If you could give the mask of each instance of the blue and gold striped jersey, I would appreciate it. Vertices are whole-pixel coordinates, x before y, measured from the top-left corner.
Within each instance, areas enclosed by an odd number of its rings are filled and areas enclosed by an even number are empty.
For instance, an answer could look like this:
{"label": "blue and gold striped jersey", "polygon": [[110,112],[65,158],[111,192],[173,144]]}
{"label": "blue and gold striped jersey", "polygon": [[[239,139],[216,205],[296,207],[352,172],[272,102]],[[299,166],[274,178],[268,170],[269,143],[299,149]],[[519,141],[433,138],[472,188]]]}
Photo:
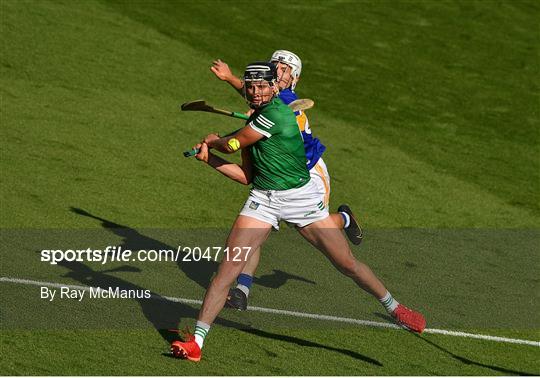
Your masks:
{"label": "blue and gold striped jersey", "polygon": [[[313,136],[312,131],[309,126],[309,122],[306,115],[303,111],[300,111],[295,113],[298,126],[302,135],[307,162],[307,167],[309,171],[318,161],[326,149],[319,139]],[[294,92],[288,88],[283,90],[279,94],[279,98],[287,105],[298,98],[295,92]]]}

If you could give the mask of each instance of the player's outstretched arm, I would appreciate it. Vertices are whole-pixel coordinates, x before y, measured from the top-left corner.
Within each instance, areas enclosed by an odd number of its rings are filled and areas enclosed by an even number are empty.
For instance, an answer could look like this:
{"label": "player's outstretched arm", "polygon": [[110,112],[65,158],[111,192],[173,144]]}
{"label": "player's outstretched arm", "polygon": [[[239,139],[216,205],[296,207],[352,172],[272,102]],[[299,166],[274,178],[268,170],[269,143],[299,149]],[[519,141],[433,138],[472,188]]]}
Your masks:
{"label": "player's outstretched arm", "polygon": [[233,75],[227,63],[224,62],[218,59],[213,62],[212,68],[211,66],[210,69],[220,80],[228,82],[236,91],[242,95],[243,83],[239,78]]}
{"label": "player's outstretched arm", "polygon": [[243,149],[255,143],[265,136],[248,126],[246,126],[233,134],[221,138],[215,134],[211,134],[205,137],[204,141],[209,147],[217,150],[223,153],[227,153],[228,154],[233,153],[240,149]]}
{"label": "player's outstretched arm", "polygon": [[242,150],[242,165],[229,162],[226,160],[209,152],[208,146],[205,142],[201,144],[197,144],[194,148],[199,148],[200,152],[195,157],[199,160],[206,162],[210,166],[225,176],[244,185],[250,185],[252,178],[252,166],[248,150]]}

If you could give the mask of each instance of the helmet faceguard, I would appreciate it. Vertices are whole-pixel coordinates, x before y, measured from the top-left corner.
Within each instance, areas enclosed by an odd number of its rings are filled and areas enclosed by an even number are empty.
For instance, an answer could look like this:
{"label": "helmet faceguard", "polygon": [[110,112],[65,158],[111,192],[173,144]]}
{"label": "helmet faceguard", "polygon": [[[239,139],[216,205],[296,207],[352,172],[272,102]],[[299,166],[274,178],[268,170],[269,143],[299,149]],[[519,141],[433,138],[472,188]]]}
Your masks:
{"label": "helmet faceguard", "polygon": [[299,57],[295,54],[289,51],[285,50],[276,50],[272,55],[271,62],[276,63],[283,63],[291,67],[291,75],[293,79],[290,85],[291,90],[294,90],[299,79],[301,73],[302,67],[302,63]]}
{"label": "helmet faceguard", "polygon": [[[251,108],[259,108],[269,103],[278,92],[276,83],[277,75],[277,70],[275,64],[268,62],[259,61],[250,64],[246,67],[243,78],[244,82],[244,97]],[[267,86],[266,88],[271,88],[272,92],[262,95],[257,93],[257,96],[263,96],[262,101],[254,101],[254,97],[253,93],[249,94],[250,89],[249,87],[254,86],[260,87]]]}

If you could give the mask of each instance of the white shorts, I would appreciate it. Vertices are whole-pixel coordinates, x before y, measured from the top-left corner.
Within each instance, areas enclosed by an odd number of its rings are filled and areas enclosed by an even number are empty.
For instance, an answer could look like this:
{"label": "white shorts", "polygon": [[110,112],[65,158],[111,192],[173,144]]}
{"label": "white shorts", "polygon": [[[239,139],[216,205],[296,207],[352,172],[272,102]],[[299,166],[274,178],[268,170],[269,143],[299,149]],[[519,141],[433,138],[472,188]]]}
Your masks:
{"label": "white shorts", "polygon": [[275,229],[279,229],[279,222],[282,220],[295,225],[299,227],[303,227],[320,220],[324,219],[329,216],[328,209],[325,205],[325,193],[312,178],[308,183],[302,187],[288,190],[261,190],[253,188],[239,215],[251,217],[272,225]]}
{"label": "white shorts", "polygon": [[330,188],[330,177],[325,163],[320,157],[316,165],[312,167],[310,171],[309,171],[311,179],[318,185],[319,189],[325,193],[324,203],[327,208],[329,206]]}

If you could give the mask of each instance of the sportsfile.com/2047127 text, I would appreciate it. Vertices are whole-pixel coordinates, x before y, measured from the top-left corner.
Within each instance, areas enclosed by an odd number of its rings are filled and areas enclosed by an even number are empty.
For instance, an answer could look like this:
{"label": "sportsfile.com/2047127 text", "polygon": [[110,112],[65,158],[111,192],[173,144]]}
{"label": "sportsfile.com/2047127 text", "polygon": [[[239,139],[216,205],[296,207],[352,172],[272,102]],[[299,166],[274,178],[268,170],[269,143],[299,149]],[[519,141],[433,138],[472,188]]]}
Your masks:
{"label": "sportsfile.com/2047127 text", "polygon": [[63,262],[98,262],[102,264],[117,262],[161,262],[174,261],[195,262],[203,260],[208,261],[217,261],[221,258],[231,261],[239,262],[247,260],[251,252],[251,247],[220,247],[178,246],[177,250],[167,249],[154,249],[133,251],[129,249],[124,249],[120,246],[109,246],[104,249],[94,249],[90,248],[82,249],[43,249],[40,253],[40,258],[42,262],[47,262],[53,265]]}

